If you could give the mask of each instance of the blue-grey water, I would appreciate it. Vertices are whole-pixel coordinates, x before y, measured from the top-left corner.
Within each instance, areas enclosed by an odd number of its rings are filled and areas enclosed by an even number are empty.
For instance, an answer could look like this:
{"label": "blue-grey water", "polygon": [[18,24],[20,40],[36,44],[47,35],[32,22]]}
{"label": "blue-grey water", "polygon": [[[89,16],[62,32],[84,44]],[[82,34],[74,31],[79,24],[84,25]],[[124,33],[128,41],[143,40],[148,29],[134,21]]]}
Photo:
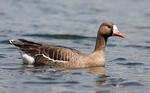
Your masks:
{"label": "blue-grey water", "polygon": [[[0,0],[0,93],[150,93],[150,4],[150,0]],[[44,42],[50,44],[61,45],[66,46],[77,49],[89,55],[92,52],[95,45],[96,34],[99,27],[101,23],[107,21],[112,22],[118,26],[120,32],[124,34],[126,38],[124,39],[116,37],[109,38],[106,53],[106,59],[107,63],[105,68],[101,67],[64,70],[58,68],[40,67],[29,66],[23,65],[20,56],[19,52],[16,48],[9,44],[8,40],[22,38],[38,42]]]}

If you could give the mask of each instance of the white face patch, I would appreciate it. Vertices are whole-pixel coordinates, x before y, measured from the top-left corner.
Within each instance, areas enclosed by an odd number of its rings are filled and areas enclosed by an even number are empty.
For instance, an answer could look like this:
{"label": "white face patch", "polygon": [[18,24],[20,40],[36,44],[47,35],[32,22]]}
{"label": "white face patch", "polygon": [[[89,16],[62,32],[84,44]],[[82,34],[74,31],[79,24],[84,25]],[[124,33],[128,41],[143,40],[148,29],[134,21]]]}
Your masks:
{"label": "white face patch", "polygon": [[113,25],[113,34],[115,34],[119,32],[119,31],[116,25]]}
{"label": "white face patch", "polygon": [[113,32],[112,36],[116,36],[120,37],[125,38],[125,36],[119,32],[119,31],[116,25],[113,25]]}

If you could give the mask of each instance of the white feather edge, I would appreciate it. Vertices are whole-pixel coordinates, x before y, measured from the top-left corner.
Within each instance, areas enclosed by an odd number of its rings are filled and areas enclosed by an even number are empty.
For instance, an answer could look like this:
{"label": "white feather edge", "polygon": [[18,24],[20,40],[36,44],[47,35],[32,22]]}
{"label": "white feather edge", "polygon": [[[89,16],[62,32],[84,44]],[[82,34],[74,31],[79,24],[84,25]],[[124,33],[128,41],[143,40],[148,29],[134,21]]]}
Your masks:
{"label": "white feather edge", "polygon": [[[28,65],[34,64],[35,60],[33,57],[25,53],[23,54],[22,55],[23,63],[26,64],[30,64]],[[63,63],[67,63],[69,61],[57,60],[51,59],[51,58],[43,54],[36,54],[35,56],[41,55],[45,58],[52,62],[58,62]]]}
{"label": "white feather edge", "polygon": [[[25,64],[34,64],[35,60],[34,57],[31,56],[27,54],[22,51],[21,52],[21,53],[24,65]],[[64,63],[68,63],[68,61],[58,60],[51,59],[51,58],[43,54],[36,54],[35,56],[41,55],[45,58],[51,61],[52,62],[57,62]],[[12,42],[15,40],[9,40],[10,43],[13,44]]]}
{"label": "white feather edge", "polygon": [[51,58],[43,54],[36,54],[36,56],[39,55],[41,55],[45,58],[51,61],[52,62],[58,62],[63,63],[67,63],[69,61],[57,60],[51,59]]}
{"label": "white feather edge", "polygon": [[22,54],[23,63],[26,64],[30,64],[28,65],[34,64],[35,60],[33,57],[25,53],[24,54],[20,53]]}
{"label": "white feather edge", "polygon": [[11,42],[15,40],[9,40],[10,44],[14,44]]}

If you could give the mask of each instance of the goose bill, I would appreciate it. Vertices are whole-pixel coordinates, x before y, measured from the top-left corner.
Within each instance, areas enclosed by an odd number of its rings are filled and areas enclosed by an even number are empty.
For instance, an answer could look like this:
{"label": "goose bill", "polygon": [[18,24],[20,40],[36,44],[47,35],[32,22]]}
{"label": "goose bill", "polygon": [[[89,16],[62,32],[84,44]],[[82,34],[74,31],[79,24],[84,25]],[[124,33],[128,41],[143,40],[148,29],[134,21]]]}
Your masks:
{"label": "goose bill", "polygon": [[125,36],[119,32],[119,31],[116,25],[113,25],[113,35],[111,36],[116,36],[120,37],[125,38]]}

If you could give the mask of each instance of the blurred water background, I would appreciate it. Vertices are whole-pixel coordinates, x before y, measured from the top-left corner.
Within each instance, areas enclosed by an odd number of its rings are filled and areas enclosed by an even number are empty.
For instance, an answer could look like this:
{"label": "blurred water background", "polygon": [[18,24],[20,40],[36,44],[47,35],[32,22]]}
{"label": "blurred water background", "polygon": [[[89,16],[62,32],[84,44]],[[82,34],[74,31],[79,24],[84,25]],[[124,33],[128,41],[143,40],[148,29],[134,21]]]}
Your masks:
{"label": "blurred water background", "polygon": [[[150,0],[0,0],[0,93],[58,93],[150,93],[150,4]],[[44,42],[50,44],[61,45],[66,46],[77,49],[89,55],[92,52],[95,45],[96,34],[101,23],[106,21],[112,22],[117,25],[121,33],[125,34],[126,38],[122,39],[117,37],[109,39],[106,51],[106,58],[107,62],[105,68],[101,67],[78,69],[64,70],[57,68],[40,67],[28,66],[23,65],[18,51],[14,46],[9,45],[8,40],[22,38],[38,42]]]}

